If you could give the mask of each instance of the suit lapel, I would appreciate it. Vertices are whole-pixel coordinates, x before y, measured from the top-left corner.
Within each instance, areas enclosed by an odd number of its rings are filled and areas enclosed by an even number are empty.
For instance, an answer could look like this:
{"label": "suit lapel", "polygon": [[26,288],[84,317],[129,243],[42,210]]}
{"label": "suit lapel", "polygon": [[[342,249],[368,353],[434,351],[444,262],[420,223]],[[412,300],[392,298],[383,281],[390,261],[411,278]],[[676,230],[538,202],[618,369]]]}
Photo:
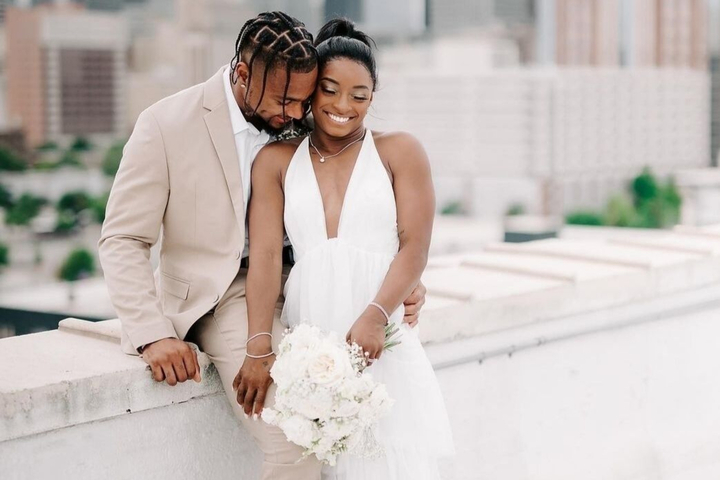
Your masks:
{"label": "suit lapel", "polygon": [[206,82],[203,105],[209,111],[204,117],[206,125],[222,167],[240,231],[244,231],[245,217],[244,193],[239,165],[238,155],[223,84],[223,68]]}

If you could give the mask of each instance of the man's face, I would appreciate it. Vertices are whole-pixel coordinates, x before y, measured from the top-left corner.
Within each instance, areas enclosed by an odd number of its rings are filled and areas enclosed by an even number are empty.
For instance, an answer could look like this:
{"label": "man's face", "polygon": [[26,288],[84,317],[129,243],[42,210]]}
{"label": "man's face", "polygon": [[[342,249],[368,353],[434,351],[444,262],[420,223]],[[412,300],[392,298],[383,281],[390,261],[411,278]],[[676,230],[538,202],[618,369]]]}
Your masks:
{"label": "man's face", "polygon": [[[317,67],[308,73],[291,72],[286,96],[285,91],[288,80],[286,67],[282,65],[272,67],[267,73],[265,88],[263,94],[263,77],[265,73],[265,65],[256,61],[253,65],[253,73],[251,77],[247,65],[243,62],[239,62],[236,70],[238,81],[233,87],[240,106],[248,121],[260,129],[264,129],[272,133],[282,130],[291,120],[299,120],[303,118],[307,101],[315,90],[317,79]],[[246,84],[250,76],[250,85]],[[246,96],[246,89],[249,90]]]}

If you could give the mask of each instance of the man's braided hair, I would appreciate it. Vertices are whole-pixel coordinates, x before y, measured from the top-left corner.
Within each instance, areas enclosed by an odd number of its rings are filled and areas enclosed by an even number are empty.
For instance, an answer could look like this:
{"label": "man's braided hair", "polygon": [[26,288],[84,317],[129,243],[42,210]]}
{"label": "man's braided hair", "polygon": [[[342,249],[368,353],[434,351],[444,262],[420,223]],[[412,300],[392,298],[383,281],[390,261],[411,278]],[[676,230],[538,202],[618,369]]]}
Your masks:
{"label": "man's braided hair", "polygon": [[[246,105],[250,82],[253,75],[253,65],[257,62],[264,65],[262,91],[259,99],[251,115],[255,115],[265,93],[268,74],[273,68],[284,67],[286,72],[286,80],[283,101],[284,105],[290,82],[290,76],[292,72],[307,73],[317,67],[317,52],[313,44],[313,36],[307,30],[302,22],[282,12],[275,11],[262,13],[256,17],[247,21],[240,30],[235,46],[235,55],[230,65],[232,71],[231,80],[234,85],[238,80],[236,70],[237,64],[242,61],[246,61],[249,73],[245,95]],[[309,104],[304,107],[307,113]]]}

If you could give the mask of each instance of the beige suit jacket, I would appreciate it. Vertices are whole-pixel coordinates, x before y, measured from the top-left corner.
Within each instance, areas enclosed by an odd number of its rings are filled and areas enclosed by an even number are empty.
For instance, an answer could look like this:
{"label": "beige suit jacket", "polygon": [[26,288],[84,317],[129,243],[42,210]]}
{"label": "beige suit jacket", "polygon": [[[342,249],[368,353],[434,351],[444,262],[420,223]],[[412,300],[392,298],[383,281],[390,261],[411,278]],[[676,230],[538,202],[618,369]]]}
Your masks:
{"label": "beige suit jacket", "polygon": [[[124,149],[121,163],[110,194],[99,246],[99,253],[111,300],[122,323],[122,349],[127,353],[136,353],[136,347],[167,337],[184,338],[193,323],[215,306],[238,273],[245,235],[245,214],[243,190],[236,148],[224,89],[222,69],[207,81],[159,101],[140,114],[132,134]],[[159,267],[154,273],[149,260],[150,249],[161,238]]]}

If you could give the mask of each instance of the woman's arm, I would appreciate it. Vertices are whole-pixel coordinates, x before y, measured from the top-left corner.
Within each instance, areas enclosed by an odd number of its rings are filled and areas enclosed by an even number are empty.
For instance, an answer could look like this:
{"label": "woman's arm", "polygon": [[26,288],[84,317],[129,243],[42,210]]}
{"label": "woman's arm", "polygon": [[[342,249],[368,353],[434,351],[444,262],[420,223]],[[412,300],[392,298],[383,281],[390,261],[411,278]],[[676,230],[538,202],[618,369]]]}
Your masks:
{"label": "woman's arm", "polygon": [[[252,193],[248,208],[249,249],[250,257],[246,286],[248,339],[259,333],[271,333],[276,303],[281,292],[282,255],[284,228],[283,224],[284,194],[282,188],[282,149],[273,145],[264,148],[257,156],[252,169]],[[267,390],[272,382],[269,371],[275,359],[274,355],[257,359],[247,356],[233,384],[237,391],[237,402],[243,406],[246,415],[259,415],[263,407]],[[248,342],[246,354],[260,356],[272,352],[271,336],[261,335]]]}
{"label": "woman's arm", "polygon": [[[378,149],[381,155],[387,162],[392,173],[398,220],[398,232],[400,243],[399,251],[391,264],[381,287],[374,299],[390,315],[397,309],[416,287],[426,266],[430,244],[435,208],[435,198],[429,161],[421,144],[408,133],[390,133],[378,143]],[[381,352],[384,341],[384,328],[382,341],[378,343],[377,338],[365,338],[379,334],[379,330],[371,325],[385,322],[385,317],[378,307],[369,305],[353,326],[348,336],[370,352],[370,358],[377,358]]]}

